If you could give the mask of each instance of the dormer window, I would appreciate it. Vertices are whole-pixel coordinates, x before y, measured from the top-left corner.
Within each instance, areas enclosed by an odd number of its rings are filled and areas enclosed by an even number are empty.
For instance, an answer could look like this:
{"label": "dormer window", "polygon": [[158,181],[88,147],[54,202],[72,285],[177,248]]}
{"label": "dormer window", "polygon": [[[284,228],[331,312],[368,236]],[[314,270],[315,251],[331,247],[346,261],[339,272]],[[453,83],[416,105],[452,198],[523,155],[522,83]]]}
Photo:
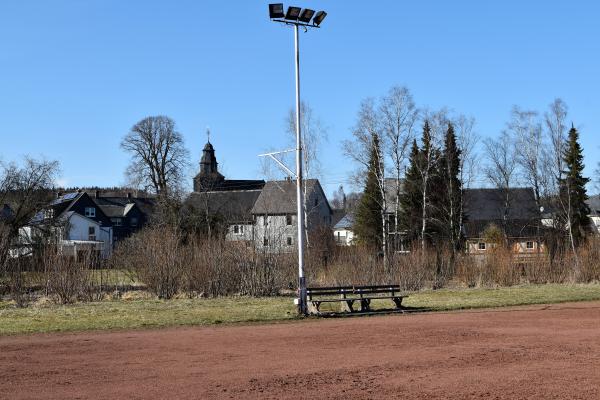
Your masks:
{"label": "dormer window", "polygon": [[85,207],[85,216],[89,218],[94,218],[96,215],[96,211],[95,207]]}

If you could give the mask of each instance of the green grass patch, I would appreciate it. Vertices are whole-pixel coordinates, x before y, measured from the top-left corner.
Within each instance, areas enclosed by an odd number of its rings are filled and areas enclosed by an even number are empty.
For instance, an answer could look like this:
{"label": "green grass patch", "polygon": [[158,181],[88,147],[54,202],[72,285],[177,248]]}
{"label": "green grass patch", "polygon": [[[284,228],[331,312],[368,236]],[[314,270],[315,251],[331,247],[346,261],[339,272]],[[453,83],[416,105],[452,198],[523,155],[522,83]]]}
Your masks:
{"label": "green grass patch", "polygon": [[[96,330],[155,328],[175,326],[204,325],[279,321],[296,319],[292,297],[255,298],[237,297],[211,299],[139,300],[128,300],[108,301],[61,306],[56,305],[32,306],[22,309],[16,308],[7,302],[0,302],[0,335]],[[576,285],[543,285],[493,289],[468,289],[425,291],[412,294],[405,300],[404,305],[412,307],[422,307],[437,311],[522,305],[579,301],[600,300],[600,284],[578,284]],[[374,307],[385,305],[388,308],[391,302],[374,302]]]}

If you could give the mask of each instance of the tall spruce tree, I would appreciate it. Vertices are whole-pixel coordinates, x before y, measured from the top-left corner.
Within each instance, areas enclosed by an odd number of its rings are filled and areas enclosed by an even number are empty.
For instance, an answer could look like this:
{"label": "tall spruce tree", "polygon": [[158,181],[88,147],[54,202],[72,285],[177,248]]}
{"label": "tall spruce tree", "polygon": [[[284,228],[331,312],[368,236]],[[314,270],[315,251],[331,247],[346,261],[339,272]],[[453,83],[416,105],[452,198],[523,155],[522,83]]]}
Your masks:
{"label": "tall spruce tree", "polygon": [[409,167],[406,173],[400,198],[400,223],[401,229],[407,233],[407,238],[410,242],[417,240],[420,234],[420,224],[422,213],[422,203],[420,189],[421,185],[420,162],[421,154],[417,144],[416,140],[413,140],[409,160]]}
{"label": "tall spruce tree", "polygon": [[381,152],[378,134],[374,134],[371,143],[371,149],[368,169],[365,184],[365,189],[357,208],[354,227],[358,243],[381,250],[382,246],[382,213],[383,199],[380,187],[380,181],[383,166],[381,158]]}
{"label": "tall spruce tree", "polygon": [[448,240],[453,251],[458,250],[460,246],[461,209],[462,195],[462,185],[459,177],[460,169],[460,160],[461,152],[456,143],[456,137],[453,125],[449,122],[444,141],[444,147],[440,165],[441,186],[438,188],[441,189],[440,204],[440,219],[443,223],[442,232],[445,239]]}
{"label": "tall spruce tree", "polygon": [[579,133],[573,125],[568,134],[567,144],[564,155],[564,161],[566,169],[565,174],[560,183],[560,191],[561,203],[563,210],[563,221],[568,227],[571,244],[574,249],[577,246],[582,242],[589,227],[589,216],[590,210],[586,202],[588,198],[585,185],[590,181],[582,175],[584,167],[582,149],[579,143]]}

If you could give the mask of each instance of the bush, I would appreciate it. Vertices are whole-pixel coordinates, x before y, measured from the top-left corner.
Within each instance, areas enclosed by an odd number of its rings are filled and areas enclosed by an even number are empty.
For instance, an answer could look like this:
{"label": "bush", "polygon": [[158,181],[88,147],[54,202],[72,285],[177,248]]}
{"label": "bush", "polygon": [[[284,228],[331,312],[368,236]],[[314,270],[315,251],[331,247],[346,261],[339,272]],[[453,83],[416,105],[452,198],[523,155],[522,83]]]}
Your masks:
{"label": "bush", "polygon": [[117,264],[122,268],[133,272],[139,280],[145,283],[150,291],[161,299],[170,299],[181,289],[184,276],[184,267],[186,260],[185,254],[181,241],[181,235],[175,228],[163,227],[147,228],[121,243],[114,256],[117,260]]}
{"label": "bush", "polygon": [[78,299],[89,300],[90,291],[93,286],[91,279],[91,272],[90,268],[91,258],[89,254],[79,260],[74,257],[65,256],[56,251],[54,247],[50,247],[44,253],[44,267],[46,279],[46,288],[47,294],[60,304],[69,304],[74,302]]}

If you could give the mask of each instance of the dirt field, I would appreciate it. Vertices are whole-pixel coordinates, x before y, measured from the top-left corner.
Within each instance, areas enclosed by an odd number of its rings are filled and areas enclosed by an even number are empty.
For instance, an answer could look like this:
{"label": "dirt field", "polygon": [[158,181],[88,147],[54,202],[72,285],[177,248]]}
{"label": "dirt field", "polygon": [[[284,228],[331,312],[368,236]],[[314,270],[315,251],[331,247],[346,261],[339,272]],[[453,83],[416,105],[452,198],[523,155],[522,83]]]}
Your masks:
{"label": "dirt field", "polygon": [[600,399],[600,302],[592,302],[493,310],[333,319],[267,325],[169,329],[164,330],[7,337],[0,338],[0,398],[5,399],[227,399],[231,398],[306,399],[382,399],[395,398],[418,399],[476,398],[497,399]]}

